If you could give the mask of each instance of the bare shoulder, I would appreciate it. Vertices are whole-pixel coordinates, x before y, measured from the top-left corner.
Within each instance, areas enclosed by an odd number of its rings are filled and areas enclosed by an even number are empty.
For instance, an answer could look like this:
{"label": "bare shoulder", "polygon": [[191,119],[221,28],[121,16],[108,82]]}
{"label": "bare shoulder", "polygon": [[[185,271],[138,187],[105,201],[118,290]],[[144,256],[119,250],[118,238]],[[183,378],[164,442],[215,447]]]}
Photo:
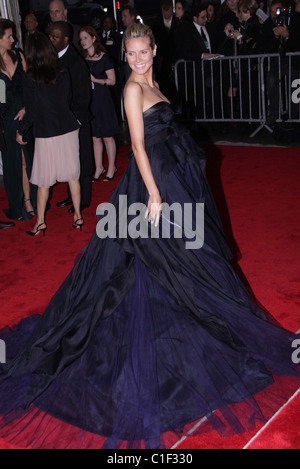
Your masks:
{"label": "bare shoulder", "polygon": [[143,89],[141,85],[138,83],[130,80],[126,83],[124,91],[124,100],[125,108],[128,108],[128,106],[133,106],[138,108],[142,108],[143,107],[144,95]]}
{"label": "bare shoulder", "polygon": [[136,82],[128,80],[126,84],[124,90],[124,97],[138,97],[143,95],[143,90],[140,84]]}

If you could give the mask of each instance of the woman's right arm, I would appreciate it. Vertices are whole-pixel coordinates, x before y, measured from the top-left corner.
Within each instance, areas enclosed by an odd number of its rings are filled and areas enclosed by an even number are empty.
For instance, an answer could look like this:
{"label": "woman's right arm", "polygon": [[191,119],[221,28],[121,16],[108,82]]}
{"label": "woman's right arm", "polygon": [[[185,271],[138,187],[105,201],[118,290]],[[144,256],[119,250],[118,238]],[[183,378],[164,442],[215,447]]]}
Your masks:
{"label": "woman's right arm", "polygon": [[157,226],[159,222],[161,211],[161,204],[162,202],[158,188],[155,182],[149,160],[145,149],[144,138],[143,102],[143,93],[139,84],[130,81],[126,86],[124,98],[124,102],[130,134],[133,153],[141,175],[149,194],[149,198],[146,216],[148,217],[148,221]]}

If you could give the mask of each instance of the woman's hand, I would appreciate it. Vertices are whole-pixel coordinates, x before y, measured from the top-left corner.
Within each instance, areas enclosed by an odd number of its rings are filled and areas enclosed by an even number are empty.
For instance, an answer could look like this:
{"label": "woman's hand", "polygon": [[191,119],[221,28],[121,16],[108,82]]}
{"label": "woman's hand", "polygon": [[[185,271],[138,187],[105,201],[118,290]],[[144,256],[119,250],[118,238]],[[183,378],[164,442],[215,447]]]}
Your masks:
{"label": "woman's hand", "polygon": [[20,110],[15,117],[14,120],[22,120],[25,114],[25,110],[24,108]]}
{"label": "woman's hand", "polygon": [[156,228],[158,226],[161,214],[162,202],[159,192],[158,192],[154,194],[153,195],[149,194],[149,199],[145,216],[151,224],[154,224]]}
{"label": "woman's hand", "polygon": [[23,137],[18,133],[18,130],[16,134],[16,139],[17,143],[19,143],[21,145],[25,145],[28,143],[23,141]]}

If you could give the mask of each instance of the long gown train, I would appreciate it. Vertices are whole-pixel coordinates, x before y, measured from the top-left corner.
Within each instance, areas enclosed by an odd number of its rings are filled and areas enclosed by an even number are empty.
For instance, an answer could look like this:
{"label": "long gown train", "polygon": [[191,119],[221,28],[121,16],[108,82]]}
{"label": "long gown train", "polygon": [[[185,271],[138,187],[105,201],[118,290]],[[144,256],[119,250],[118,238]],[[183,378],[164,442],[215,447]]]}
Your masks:
{"label": "long gown train", "polygon": [[[163,201],[170,205],[180,202],[180,208],[204,203],[204,244],[199,248],[186,249],[188,238],[183,229],[183,237],[176,237],[177,225],[169,218],[172,236],[162,237],[163,217],[160,223],[159,236],[124,236],[124,215],[126,211],[125,227],[129,229],[137,218],[126,209],[136,203],[147,205],[148,194],[132,153],[126,172],[110,200],[114,225],[108,217],[107,224],[117,228],[115,237],[99,238],[99,227],[109,211],[103,213],[89,243],[77,257],[74,267],[52,299],[42,316],[30,316],[11,330],[4,330],[0,336],[7,345],[7,364],[0,365],[0,435],[17,444],[34,447],[166,448],[193,427],[195,432],[214,428],[222,435],[247,431],[257,421],[269,418],[273,411],[298,387],[299,371],[292,361],[292,342],[297,336],[281,327],[252,300],[231,265],[231,256],[205,174],[206,156],[177,120],[172,107],[166,103],[158,103],[144,113],[146,151]],[[193,210],[193,227],[198,224]],[[126,198],[125,212],[122,202]],[[145,221],[148,231],[152,227]]]}

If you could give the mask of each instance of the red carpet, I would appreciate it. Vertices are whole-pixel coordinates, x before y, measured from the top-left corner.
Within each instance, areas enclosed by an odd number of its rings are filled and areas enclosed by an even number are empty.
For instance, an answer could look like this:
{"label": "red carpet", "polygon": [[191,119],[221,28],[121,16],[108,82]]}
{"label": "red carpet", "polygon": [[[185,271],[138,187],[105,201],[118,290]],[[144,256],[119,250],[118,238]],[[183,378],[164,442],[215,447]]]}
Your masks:
{"label": "red carpet", "polygon": [[[207,173],[223,222],[228,241],[237,256],[241,272],[248,280],[257,299],[283,326],[295,332],[300,329],[300,276],[299,272],[300,256],[299,234],[300,230],[299,211],[300,190],[299,181],[300,168],[299,149],[291,148],[208,146],[206,149],[209,155]],[[72,215],[67,214],[67,209],[57,208],[55,204],[66,196],[66,184],[58,184],[53,189],[51,208],[47,215],[48,230],[44,239],[41,234],[34,239],[24,233],[33,226],[33,222],[17,222],[16,227],[10,230],[0,230],[1,249],[0,258],[1,308],[0,327],[14,324],[24,317],[34,313],[42,313],[53,294],[71,269],[77,253],[89,240],[96,224],[95,211],[99,203],[107,201],[126,167],[128,146],[119,150],[117,165],[118,171],[115,181],[107,183],[100,182],[93,184],[93,202],[91,207],[83,212],[85,224],[82,232],[72,229]],[[300,448],[300,434],[298,428],[300,405],[300,395],[296,395],[258,435],[259,427],[253,432],[223,439],[213,432],[199,436],[190,436],[180,443],[176,448],[252,448]],[[2,210],[7,207],[5,191],[0,188],[0,220],[6,220]],[[0,449],[11,448],[4,440],[0,440]]]}

